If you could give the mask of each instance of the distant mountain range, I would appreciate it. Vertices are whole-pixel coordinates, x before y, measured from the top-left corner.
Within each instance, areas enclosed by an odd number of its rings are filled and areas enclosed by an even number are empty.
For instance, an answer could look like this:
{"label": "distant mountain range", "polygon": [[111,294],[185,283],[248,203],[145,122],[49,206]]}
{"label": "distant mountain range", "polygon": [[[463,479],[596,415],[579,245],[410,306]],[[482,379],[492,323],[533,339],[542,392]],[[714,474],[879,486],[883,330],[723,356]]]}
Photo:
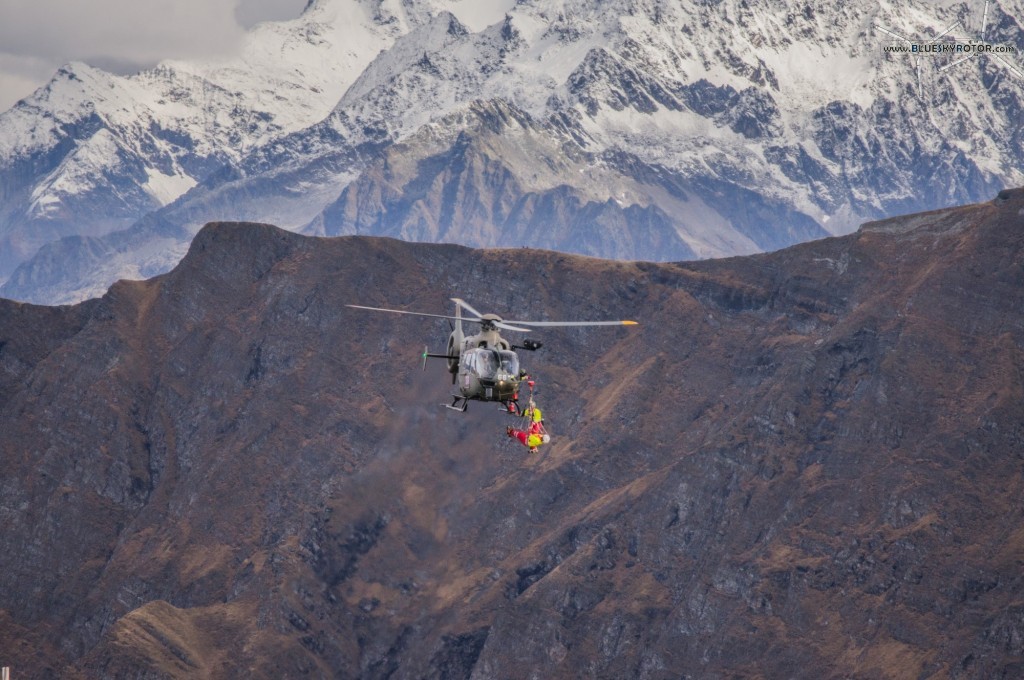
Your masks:
{"label": "distant mountain range", "polygon": [[530,245],[620,259],[677,260],[759,252],[852,229],[867,219],[984,199],[1005,185],[1024,185],[1024,81],[993,59],[979,58],[941,72],[941,57],[916,62],[881,50],[892,38],[878,27],[912,37],[929,36],[952,24],[951,37],[976,37],[985,18],[987,39],[1024,50],[1021,1],[924,3],[834,2],[796,5],[778,0],[673,1],[499,0],[313,0],[298,19],[254,27],[241,57],[221,63],[168,62],[135,76],[118,77],[76,62],[61,69],[49,85],[0,116],[0,281],[0,295],[39,302],[69,302],[101,294],[115,279],[147,277],[172,268],[203,224],[224,219],[259,221],[310,234],[380,234],[477,246]]}
{"label": "distant mountain range", "polygon": [[[1024,672],[1024,307],[1024,190],[1013,190],[985,203],[867,224],[856,233],[753,256],[687,263],[616,262],[533,249],[480,250],[369,237],[311,238],[264,225],[217,222],[202,229],[175,270],[150,280],[116,283],[102,298],[60,308],[0,302],[0,648],[19,678],[790,678],[1020,678]],[[540,352],[522,352],[554,440],[534,455],[503,434],[511,419],[493,404],[472,403],[465,414],[442,408],[451,387],[443,364],[419,368],[422,345],[443,349],[446,321],[349,309],[347,303],[447,314],[454,296],[510,318],[636,318],[638,327],[544,330]]]}

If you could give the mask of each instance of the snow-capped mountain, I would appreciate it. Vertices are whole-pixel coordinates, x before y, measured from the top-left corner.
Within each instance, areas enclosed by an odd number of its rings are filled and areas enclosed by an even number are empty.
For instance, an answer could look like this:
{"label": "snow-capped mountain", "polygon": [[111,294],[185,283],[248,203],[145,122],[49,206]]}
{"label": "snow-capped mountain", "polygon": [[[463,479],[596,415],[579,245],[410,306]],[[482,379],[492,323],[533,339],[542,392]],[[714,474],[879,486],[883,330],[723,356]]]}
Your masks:
{"label": "snow-capped mountain", "polygon": [[248,153],[277,137],[306,128],[323,119],[370,62],[416,21],[429,19],[429,8],[395,14],[379,3],[335,0],[310,4],[299,20],[258,24],[247,36],[240,56],[230,61],[200,63],[169,61],[135,76],[119,77],[76,62],[59,70],[50,83],[0,116],[0,281],[42,245],[65,235],[96,236],[130,226],[143,216],[166,205],[221,168],[236,166]]}
{"label": "snow-capped mountain", "polygon": [[304,231],[320,235],[377,234],[415,241],[455,242],[478,247],[528,245],[599,256],[611,254],[624,259],[690,260],[709,254],[755,253],[826,235],[813,220],[751,192],[738,197],[744,211],[735,213],[723,195],[741,190],[728,184],[683,178],[622,151],[590,152],[580,140],[583,131],[566,120],[539,121],[501,99],[473,102],[468,109],[424,126],[405,141],[389,146]]}
{"label": "snow-capped mountain", "polygon": [[227,219],[262,221],[309,233],[372,233],[482,245],[539,245],[610,257],[674,259],[748,253],[852,229],[866,219],[988,198],[1004,185],[1024,185],[1024,82],[1010,67],[1020,58],[914,59],[882,52],[894,33],[923,41],[951,26],[949,38],[985,38],[1024,51],[1022,1],[940,3],[871,1],[793,4],[774,0],[523,0],[402,2],[398,0],[315,0],[297,21],[261,25],[250,36],[244,58],[219,66],[173,64],[130,78],[116,78],[78,65],[0,118],[1,246],[10,267],[55,236],[74,233],[82,237],[47,244],[0,289],[5,296],[51,302],[99,294],[116,278],[152,275],[172,267],[202,223]]}

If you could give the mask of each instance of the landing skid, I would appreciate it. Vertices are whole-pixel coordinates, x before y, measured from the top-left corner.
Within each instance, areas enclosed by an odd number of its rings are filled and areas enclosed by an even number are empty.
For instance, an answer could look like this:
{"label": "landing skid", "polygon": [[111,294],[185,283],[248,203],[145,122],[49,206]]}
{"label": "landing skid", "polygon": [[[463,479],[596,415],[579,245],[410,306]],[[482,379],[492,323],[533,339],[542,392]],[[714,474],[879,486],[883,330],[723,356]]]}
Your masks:
{"label": "landing skid", "polygon": [[[441,404],[449,409],[461,412],[465,412],[468,407],[468,399],[457,395],[453,395],[453,399],[452,404]],[[459,404],[460,400],[462,402],[461,407]]]}

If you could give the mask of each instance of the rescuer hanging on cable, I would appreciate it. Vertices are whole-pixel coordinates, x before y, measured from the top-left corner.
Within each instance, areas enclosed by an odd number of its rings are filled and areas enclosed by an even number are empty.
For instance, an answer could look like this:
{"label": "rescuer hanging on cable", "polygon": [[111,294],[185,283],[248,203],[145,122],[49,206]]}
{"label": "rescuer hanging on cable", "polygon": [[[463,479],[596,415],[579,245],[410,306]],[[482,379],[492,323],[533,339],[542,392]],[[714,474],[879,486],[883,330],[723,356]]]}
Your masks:
{"label": "rescuer hanging on cable", "polygon": [[510,426],[505,429],[508,436],[517,439],[532,452],[536,451],[540,445],[549,443],[550,438],[544,426],[542,410],[538,407],[531,396],[528,406],[521,415],[529,421],[525,429],[515,429]]}

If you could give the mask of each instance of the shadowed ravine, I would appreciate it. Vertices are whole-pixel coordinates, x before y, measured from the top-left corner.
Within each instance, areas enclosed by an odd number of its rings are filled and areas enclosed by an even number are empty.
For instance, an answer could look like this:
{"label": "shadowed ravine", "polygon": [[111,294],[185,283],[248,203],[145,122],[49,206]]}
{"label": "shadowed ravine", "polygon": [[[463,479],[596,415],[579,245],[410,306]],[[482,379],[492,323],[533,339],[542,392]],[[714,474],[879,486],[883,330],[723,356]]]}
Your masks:
{"label": "shadowed ravine", "polygon": [[[104,298],[73,307],[47,308],[0,301],[0,512],[4,527],[0,567],[0,649],[18,677],[709,678],[1011,678],[1024,674],[1024,483],[1024,190],[987,203],[870,224],[848,237],[813,242],[768,255],[684,264],[620,263],[527,249],[483,250],[355,237],[313,239],[256,224],[209,224],[176,270],[148,281],[117,283]],[[348,310],[346,302],[450,314],[453,295],[512,318],[637,318],[638,328],[544,331],[542,351],[520,354],[535,377],[554,441],[534,456],[502,435],[508,419],[492,405],[473,403],[465,415],[442,409],[450,385],[441,361],[419,370],[422,345],[443,350],[446,321]]]}

